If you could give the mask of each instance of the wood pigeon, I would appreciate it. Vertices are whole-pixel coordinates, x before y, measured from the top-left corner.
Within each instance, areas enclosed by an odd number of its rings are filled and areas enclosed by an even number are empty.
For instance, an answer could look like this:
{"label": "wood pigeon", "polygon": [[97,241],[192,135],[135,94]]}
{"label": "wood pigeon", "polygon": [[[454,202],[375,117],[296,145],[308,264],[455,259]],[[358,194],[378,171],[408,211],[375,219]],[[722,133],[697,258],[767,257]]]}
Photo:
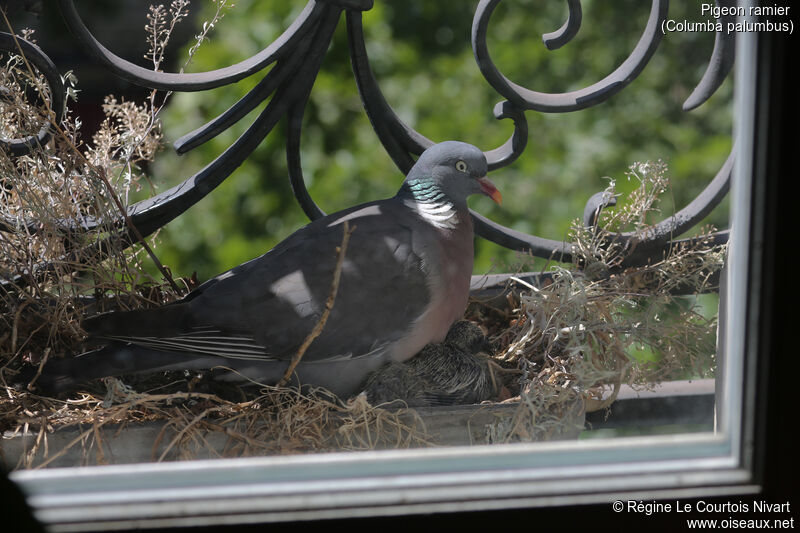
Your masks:
{"label": "wood pigeon", "polygon": [[359,205],[315,220],[293,234],[265,254],[206,281],[182,299],[157,308],[100,314],[83,321],[91,343],[105,343],[104,347],[72,358],[50,361],[39,380],[44,387],[59,391],[85,380],[107,376],[173,370],[223,367],[231,370],[216,379],[275,384],[283,377],[293,356],[319,321],[329,296],[345,225],[352,229],[340,271],[340,280],[332,309],[319,336],[313,340],[294,371],[294,384],[322,386],[343,398],[360,391],[368,375],[389,362],[401,362],[414,356],[429,343],[443,341],[452,324],[461,318],[466,308],[473,265],[473,228],[466,197],[481,192],[500,204],[501,195],[487,177],[487,160],[477,147],[451,140],[429,147],[418,159],[394,197]]}

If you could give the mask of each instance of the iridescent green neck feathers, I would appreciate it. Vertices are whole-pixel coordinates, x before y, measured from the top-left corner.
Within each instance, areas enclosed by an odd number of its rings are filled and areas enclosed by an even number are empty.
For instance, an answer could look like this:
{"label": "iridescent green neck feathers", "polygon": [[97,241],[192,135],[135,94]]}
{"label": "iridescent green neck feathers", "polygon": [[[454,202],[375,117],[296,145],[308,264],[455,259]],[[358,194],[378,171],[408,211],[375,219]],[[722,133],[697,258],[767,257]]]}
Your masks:
{"label": "iridescent green neck feathers", "polygon": [[435,181],[429,177],[420,177],[418,178],[408,178],[403,185],[399,194],[409,206],[416,210],[422,218],[437,227],[453,229],[459,222],[457,209]]}

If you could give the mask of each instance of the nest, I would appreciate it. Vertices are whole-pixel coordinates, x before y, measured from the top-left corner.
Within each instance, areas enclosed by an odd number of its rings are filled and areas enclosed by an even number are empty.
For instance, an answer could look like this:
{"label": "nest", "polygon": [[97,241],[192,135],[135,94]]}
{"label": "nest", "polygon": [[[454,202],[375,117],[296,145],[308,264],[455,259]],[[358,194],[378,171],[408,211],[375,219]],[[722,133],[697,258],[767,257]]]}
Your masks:
{"label": "nest", "polygon": [[[305,391],[271,386],[227,387],[208,381],[202,373],[170,373],[121,381],[113,377],[66,398],[44,397],[33,392],[37,374],[19,384],[25,368],[41,369],[48,359],[78,353],[83,336],[80,317],[110,307],[126,309],[158,305],[181,297],[195,282],[175,279],[158,260],[153,239],[128,247],[118,246],[112,236],[118,229],[111,224],[80,232],[84,220],[118,220],[124,216],[129,197],[147,181],[141,165],[152,159],[162,144],[155,96],[141,105],[108,97],[102,106],[107,118],[89,144],[82,144],[78,135],[79,119],[67,113],[50,143],[16,159],[0,150],[0,291],[0,428],[8,437],[28,435],[32,443],[13,468],[47,467],[71,450],[80,449],[84,462],[108,463],[104,429],[118,431],[145,423],[161,427],[152,445],[152,461],[195,458],[213,449],[215,456],[231,457],[439,445],[417,410],[369,404],[363,394],[344,401],[322,390]],[[674,248],[660,261],[627,270],[616,269],[628,251],[609,244],[605,232],[575,223],[570,238],[577,251],[574,265],[552,268],[546,282],[537,285],[513,276],[502,301],[473,301],[467,316],[487,333],[495,394],[485,405],[513,405],[512,415],[484,424],[482,443],[546,440],[574,434],[585,412],[609,407],[622,382],[645,387],[666,379],[710,376],[714,369],[716,314],[700,313],[696,298],[674,296],[676,286],[693,295],[711,291],[726,254],[724,247],[711,245],[700,236],[692,246]],[[37,130],[53,115],[49,109],[30,105],[24,95],[32,89],[48,98],[44,80],[18,55],[6,52],[0,65],[0,83],[12,95],[0,100],[0,127],[6,137],[20,137]],[[646,234],[659,197],[668,189],[666,165],[660,162],[634,164],[629,175],[641,184],[620,208],[604,210],[599,225],[612,232],[628,227]],[[54,431],[78,427],[76,436],[57,450],[48,445]],[[149,262],[154,263],[162,279],[147,275]],[[223,446],[211,446],[210,440],[222,438]],[[613,182],[607,192],[615,195]]]}
{"label": "nest", "polygon": [[[306,453],[311,452],[406,447],[427,445],[421,420],[412,413],[401,411],[388,412],[370,406],[362,396],[343,402],[323,391],[304,393],[292,388],[262,387],[254,398],[243,401],[228,401],[221,394],[200,392],[138,393],[114,377],[105,381],[108,391],[103,398],[86,392],[65,401],[25,394],[2,403],[7,407],[18,403],[20,412],[0,414],[3,420],[16,419],[17,426],[6,438],[32,433],[35,437],[16,465],[7,465],[16,468],[46,467],[68,453],[81,457],[73,464],[106,464],[112,454],[106,442],[122,431],[142,425],[159,428],[152,438],[150,460],[155,461],[203,458]],[[58,449],[49,449],[48,440],[55,429],[79,428],[77,434]]]}

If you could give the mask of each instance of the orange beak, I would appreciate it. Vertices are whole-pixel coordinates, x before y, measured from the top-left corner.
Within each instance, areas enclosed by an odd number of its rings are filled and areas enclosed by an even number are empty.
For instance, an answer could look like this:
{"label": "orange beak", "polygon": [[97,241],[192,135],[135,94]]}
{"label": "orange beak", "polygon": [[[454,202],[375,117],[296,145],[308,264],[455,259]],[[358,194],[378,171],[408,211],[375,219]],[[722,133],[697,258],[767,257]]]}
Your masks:
{"label": "orange beak", "polygon": [[477,179],[478,182],[481,188],[482,193],[490,197],[493,201],[499,205],[503,204],[502,203],[502,195],[492,182],[486,177],[482,177]]}

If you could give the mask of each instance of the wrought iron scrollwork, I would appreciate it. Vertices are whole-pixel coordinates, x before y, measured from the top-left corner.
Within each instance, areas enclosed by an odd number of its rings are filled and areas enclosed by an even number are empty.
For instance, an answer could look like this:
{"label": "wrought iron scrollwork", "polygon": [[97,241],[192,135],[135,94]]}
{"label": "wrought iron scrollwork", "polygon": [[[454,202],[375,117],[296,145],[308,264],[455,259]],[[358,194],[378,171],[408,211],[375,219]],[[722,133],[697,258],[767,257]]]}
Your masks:
{"label": "wrought iron scrollwork", "polygon": [[236,82],[258,72],[288,54],[298,42],[316,27],[325,10],[325,3],[310,2],[290,27],[271,44],[255,55],[241,62],[214,71],[199,73],[170,73],[158,72],[141,67],[114,54],[102,45],[92,34],[84,24],[74,4],[74,0],[59,0],[59,5],[65,22],[75,37],[96,60],[116,75],[134,84],[154,89],[178,91],[200,91],[219,87]]}
{"label": "wrought iron scrollwork", "polygon": [[[300,154],[302,116],[321,64],[343,12],[346,21],[350,56],[354,75],[366,114],[383,146],[401,172],[408,172],[417,156],[434,142],[402,121],[385,98],[369,64],[362,24],[362,11],[372,8],[372,0],[310,0],[294,21],[278,38],[252,57],[227,67],[203,73],[163,73],[142,68],[110,52],[95,38],[82,21],[73,0],[58,0],[65,23],[85,49],[112,73],[135,84],[154,89],[174,91],[199,91],[219,87],[252,76],[272,67],[248,94],[210,122],[178,139],[173,146],[182,154],[208,141],[244,117],[260,103],[269,100],[265,108],[236,141],[208,165],[173,188],[129,207],[128,217],[143,237],[150,234],[180,215],[217,187],[242,163],[285,116],[288,130],[286,148],[290,183],[302,209],[311,219],[325,215],[307,191],[303,177]],[[595,106],[621,91],[643,71],[663,37],[660,28],[668,13],[668,0],[653,0],[645,29],[630,55],[609,75],[588,87],[564,93],[542,93],[518,85],[504,76],[491,59],[487,43],[491,17],[500,0],[481,0],[473,17],[471,42],[477,66],[486,80],[503,98],[492,111],[496,119],[511,119],[515,128],[509,139],[499,147],[485,151],[490,171],[509,165],[523,153],[528,143],[527,111],[567,113]],[[673,240],[709,213],[727,193],[734,156],[733,150],[713,180],[691,203],[644,234],[616,234],[613,238],[637,245],[622,267],[641,264],[670,246]],[[541,257],[570,261],[572,256],[571,244],[522,233],[506,227],[473,212],[477,234],[508,248],[523,250]],[[683,107],[688,110],[699,106],[715,92],[730,71],[733,62],[734,36],[719,32],[707,71]],[[12,51],[17,44],[48,80],[53,98],[53,110],[63,112],[64,90],[54,65],[37,47],[19,38],[0,33],[0,48]],[[580,29],[582,18],[581,0],[567,0],[568,18],[559,30],[543,35],[543,42],[551,51],[568,43]],[[25,152],[23,146],[46,142],[50,131],[45,127],[35,139],[3,141],[1,146],[16,156]],[[594,226],[598,211],[612,202],[602,194],[593,196],[586,205],[584,223]],[[118,221],[119,239],[132,244],[133,240],[126,225]],[[99,225],[100,221],[83,221],[83,231]],[[725,242],[727,231],[714,235],[715,242]],[[735,0],[719,0],[725,6]]]}
{"label": "wrought iron scrollwork", "polygon": [[[0,139],[0,148],[15,156],[29,154],[36,146],[46,144],[51,136],[51,123],[60,123],[65,109],[65,101],[66,93],[63,82],[57,68],[47,55],[36,45],[24,39],[4,32],[0,32],[0,50],[21,54],[39,71],[44,78],[50,90],[51,100],[48,104],[53,113],[51,121],[43,124],[37,134],[18,139]],[[6,89],[0,86],[0,99],[6,98]]]}
{"label": "wrought iron scrollwork", "polygon": [[667,18],[668,0],[653,0],[650,15],[645,29],[639,41],[629,56],[617,69],[600,81],[588,87],[565,93],[544,93],[531,90],[516,84],[504,76],[495,65],[491,59],[486,41],[490,16],[501,0],[482,0],[477,8],[472,27],[472,45],[478,66],[488,83],[500,94],[520,108],[545,112],[566,112],[579,110],[601,103],[620,91],[638,76],[654,53],[661,39],[661,23]]}
{"label": "wrought iron scrollwork", "polygon": [[[351,60],[359,91],[367,114],[379,138],[396,165],[406,174],[414,162],[412,154],[418,155],[434,143],[403,122],[386,101],[371,70],[365,46],[360,13],[347,12],[347,20]],[[510,138],[498,148],[485,152],[490,171],[509,164],[521,155],[527,143],[527,124],[523,111],[505,102],[499,102],[494,109],[494,116],[499,119],[511,118],[515,128]]]}
{"label": "wrought iron scrollwork", "polygon": [[[662,36],[660,28],[668,13],[668,0],[653,0],[647,24],[643,33],[630,55],[617,69],[600,81],[582,89],[558,94],[537,92],[516,84],[504,76],[492,61],[488,51],[487,38],[489,19],[500,0],[481,0],[475,14],[472,30],[472,45],[477,64],[488,83],[519,110],[534,110],[542,112],[572,112],[599,104],[623,89],[640,74],[656,50]],[[725,163],[712,181],[698,197],[676,214],[657,225],[645,235],[629,233],[617,234],[614,238],[616,242],[637,243],[636,251],[630,254],[621,268],[643,264],[651,257],[667,248],[671,239],[684,233],[716,207],[728,191],[734,155],[732,151]],[[474,214],[478,234],[503,246],[526,251],[540,257],[548,257],[567,262],[572,260],[571,246],[563,241],[556,241],[526,234],[504,227],[478,214]],[[717,35],[711,63],[703,78],[684,106],[686,110],[699,106],[715,92],[729,72],[732,65],[733,36],[722,36],[720,31]],[[565,44],[578,32],[582,16],[579,0],[568,0],[569,14],[567,22],[557,31],[543,36],[544,43],[552,50]],[[592,212],[600,196],[594,194],[587,204],[585,211]],[[716,242],[725,242],[728,232],[721,232],[713,237]]]}
{"label": "wrought iron scrollwork", "polygon": [[562,27],[555,31],[542,36],[543,42],[549,50],[555,50],[563,46],[571,40],[579,31],[582,20],[582,8],[579,0],[567,0],[569,12],[567,20]]}
{"label": "wrought iron scrollwork", "polygon": [[[735,56],[735,33],[718,31],[715,35],[715,40],[712,54],[707,69],[697,86],[683,104],[683,110],[688,111],[701,105],[719,88],[732,69]],[[735,16],[731,14],[735,10],[725,10],[720,19],[724,27],[735,20]],[[718,0],[716,6],[728,8],[735,6],[737,0]]]}

